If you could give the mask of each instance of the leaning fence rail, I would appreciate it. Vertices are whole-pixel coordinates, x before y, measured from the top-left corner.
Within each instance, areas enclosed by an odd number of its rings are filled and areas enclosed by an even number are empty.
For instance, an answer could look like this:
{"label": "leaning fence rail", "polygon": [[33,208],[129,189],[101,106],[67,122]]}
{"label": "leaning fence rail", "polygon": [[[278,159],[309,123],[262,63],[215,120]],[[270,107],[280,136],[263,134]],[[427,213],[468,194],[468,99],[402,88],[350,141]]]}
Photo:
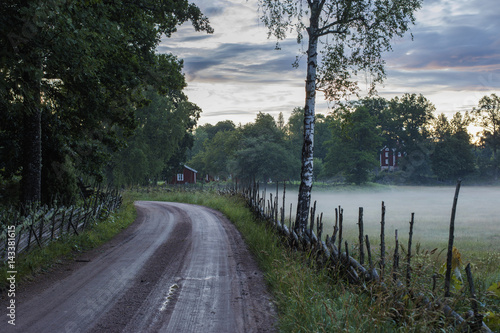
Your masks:
{"label": "leaning fence rail", "polygon": [[[292,225],[291,214],[287,225],[284,212],[285,207],[279,208],[278,189],[278,183],[274,199],[272,192],[267,197],[265,188],[261,194],[258,183],[253,183],[246,187],[241,187],[242,193],[248,204],[257,216],[268,223],[285,245],[297,251],[302,251],[309,254],[321,267],[332,268],[351,283],[363,286],[369,283],[375,283],[384,288],[389,281],[384,278],[384,273],[387,269],[386,264],[385,241],[385,205],[382,201],[381,226],[381,255],[378,267],[373,263],[369,237],[363,233],[363,208],[359,209],[358,222],[359,238],[357,259],[349,253],[349,244],[342,236],[343,222],[343,210],[340,206],[335,209],[336,213],[333,235],[322,238],[323,230],[323,214],[316,214],[316,202],[311,209],[308,225],[298,228]],[[411,287],[411,256],[414,216],[412,212],[410,224],[410,230],[408,247],[406,253],[406,272],[401,272],[399,247],[397,230],[395,230],[395,248],[393,258],[392,281],[401,294],[411,298],[417,305],[431,309],[438,309],[453,321],[458,330],[477,332],[492,332],[482,320],[482,315],[478,312],[472,280],[469,266],[468,273],[472,309],[463,316],[454,311],[447,303],[449,293],[445,293],[445,299],[435,298],[431,300],[421,292],[414,291]],[[460,185],[459,179],[452,209],[454,213]],[[453,230],[454,214],[452,214],[450,229],[450,240],[453,240]],[[369,264],[365,266],[365,245]],[[451,262],[451,251],[449,251],[447,262]],[[283,189],[283,200],[286,193],[286,185]],[[399,278],[404,277],[404,284]],[[449,281],[445,283],[449,285]]]}
{"label": "leaning fence rail", "polygon": [[8,252],[14,248],[16,255],[21,253],[26,252],[35,247],[43,247],[51,242],[60,238],[66,235],[78,234],[84,230],[95,221],[106,217],[120,206],[122,201],[121,196],[117,190],[109,190],[105,191],[97,191],[80,206],[75,205],[69,206],[51,207],[47,206],[27,207],[23,208],[24,214],[17,209],[13,208],[0,211],[0,259],[2,263],[7,261]]}

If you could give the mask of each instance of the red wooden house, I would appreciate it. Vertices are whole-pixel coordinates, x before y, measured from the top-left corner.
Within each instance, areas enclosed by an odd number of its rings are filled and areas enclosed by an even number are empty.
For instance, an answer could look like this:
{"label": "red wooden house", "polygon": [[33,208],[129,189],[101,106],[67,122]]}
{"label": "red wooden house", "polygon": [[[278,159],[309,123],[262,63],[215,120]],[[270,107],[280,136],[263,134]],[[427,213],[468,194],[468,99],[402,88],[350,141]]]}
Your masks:
{"label": "red wooden house", "polygon": [[183,164],[183,168],[182,173],[179,173],[174,176],[172,180],[172,184],[196,184],[196,181],[197,171]]}
{"label": "red wooden house", "polygon": [[380,150],[380,164],[381,170],[387,170],[392,171],[397,170],[398,166],[398,161],[402,156],[401,152],[397,152],[395,148],[389,148],[386,146]]}

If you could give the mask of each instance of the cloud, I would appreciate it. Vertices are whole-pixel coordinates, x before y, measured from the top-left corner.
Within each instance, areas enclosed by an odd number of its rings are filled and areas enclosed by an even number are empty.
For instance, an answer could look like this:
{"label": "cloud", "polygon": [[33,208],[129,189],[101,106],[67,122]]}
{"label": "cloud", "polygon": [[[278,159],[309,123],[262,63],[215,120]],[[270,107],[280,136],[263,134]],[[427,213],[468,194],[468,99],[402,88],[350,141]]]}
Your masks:
{"label": "cloud", "polygon": [[500,35],[500,22],[496,16],[500,7],[500,1],[471,1],[427,0],[417,18],[417,24],[412,30],[414,41],[407,38],[394,42],[394,52],[386,54],[388,76],[385,86],[378,90],[387,96],[398,95],[405,92],[421,93],[434,99],[438,112],[456,110],[470,109],[470,105],[477,105],[477,100],[484,95],[500,89]]}
{"label": "cloud", "polygon": [[[256,44],[248,43],[244,44],[232,43],[228,43],[218,44],[214,47],[205,48],[195,52],[190,48],[182,48],[164,45],[160,47],[159,52],[177,53],[184,61],[184,68],[188,81],[213,82],[220,82],[234,80],[248,82],[257,82],[268,83],[272,82],[279,83],[292,79],[299,79],[297,73],[301,76],[305,75],[302,70],[295,70],[292,65],[296,58],[292,53],[281,50],[275,50],[272,42],[263,44]],[[291,42],[285,41],[282,46],[291,47]],[[296,49],[296,43],[292,44]]]}
{"label": "cloud", "polygon": [[[286,113],[304,104],[305,57],[301,58],[299,70],[292,68],[292,64],[304,49],[293,37],[281,42],[281,51],[274,50],[275,41],[267,39],[267,30],[259,20],[257,0],[193,0],[209,18],[216,33],[209,35],[197,32],[188,24],[184,25],[169,39],[163,40],[158,51],[172,53],[184,59],[184,70],[188,83],[188,96],[203,109],[202,119],[223,120],[227,117],[235,122],[253,121],[258,110],[275,114],[280,111]],[[394,51],[385,54],[387,74],[386,82],[378,88],[382,96],[388,98],[405,93],[422,93],[436,104],[438,112],[464,109],[463,105],[474,105],[481,95],[500,89],[500,21],[498,15],[500,4],[499,0],[426,0],[417,15],[417,24],[410,29],[414,37],[413,42],[409,35],[392,43]],[[318,95],[317,102],[319,112],[326,112],[326,105]]]}

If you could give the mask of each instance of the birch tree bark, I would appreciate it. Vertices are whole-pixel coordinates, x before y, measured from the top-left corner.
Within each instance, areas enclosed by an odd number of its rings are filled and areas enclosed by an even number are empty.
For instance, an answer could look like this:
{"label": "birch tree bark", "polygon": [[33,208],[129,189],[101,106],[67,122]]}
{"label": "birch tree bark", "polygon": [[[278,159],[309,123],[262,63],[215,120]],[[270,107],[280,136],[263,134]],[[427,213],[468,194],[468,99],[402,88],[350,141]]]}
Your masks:
{"label": "birch tree bark", "polygon": [[319,22],[319,12],[321,8],[318,0],[312,4],[311,13],[310,24],[307,30],[309,38],[307,56],[307,75],[305,92],[306,98],[305,97],[303,143],[301,159],[301,181],[299,189],[296,218],[295,223],[295,230],[301,232],[307,225],[311,194],[313,182],[313,162],[314,140],[315,110],[316,88],[316,82],[318,59],[317,47],[318,45],[318,38],[317,34]]}

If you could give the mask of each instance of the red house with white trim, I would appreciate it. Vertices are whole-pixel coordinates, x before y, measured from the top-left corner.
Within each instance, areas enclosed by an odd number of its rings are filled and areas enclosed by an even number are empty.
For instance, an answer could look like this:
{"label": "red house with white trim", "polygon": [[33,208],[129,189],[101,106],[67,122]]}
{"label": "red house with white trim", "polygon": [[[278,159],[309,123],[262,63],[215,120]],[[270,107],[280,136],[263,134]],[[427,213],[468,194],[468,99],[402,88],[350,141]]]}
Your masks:
{"label": "red house with white trim", "polygon": [[183,164],[183,168],[182,172],[175,175],[172,180],[172,184],[196,184],[196,181],[197,171]]}
{"label": "red house with white trim", "polygon": [[402,156],[401,152],[397,152],[395,148],[389,148],[386,146],[380,150],[380,164],[381,170],[386,170],[393,171],[398,169],[398,161]]}

